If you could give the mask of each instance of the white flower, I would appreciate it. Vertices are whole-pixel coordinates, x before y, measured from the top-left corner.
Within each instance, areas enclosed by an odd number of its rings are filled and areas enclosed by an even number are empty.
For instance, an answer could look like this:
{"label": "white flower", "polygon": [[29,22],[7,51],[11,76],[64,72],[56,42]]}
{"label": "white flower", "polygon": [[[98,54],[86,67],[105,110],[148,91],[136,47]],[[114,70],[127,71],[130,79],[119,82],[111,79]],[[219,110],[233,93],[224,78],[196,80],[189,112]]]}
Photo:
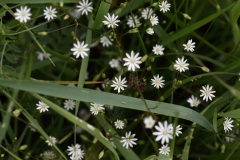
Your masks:
{"label": "white flower", "polygon": [[121,81],[121,76],[118,77],[120,78],[115,77],[115,81],[113,81],[113,85],[112,83],[111,87],[115,87],[114,90],[118,90],[118,94],[121,90],[123,90],[125,89],[123,88],[128,86],[124,84],[127,82],[124,77]]}
{"label": "white flower", "polygon": [[171,148],[166,145],[168,144],[164,145],[159,149],[159,154],[168,155],[169,155],[170,149]]}
{"label": "white flower", "polygon": [[165,48],[164,49],[162,45],[157,45],[157,43],[155,47],[154,45],[152,52],[153,51],[155,55],[163,55],[164,53],[163,52]]}
{"label": "white flower", "polygon": [[127,52],[126,54],[127,58],[123,58],[124,62],[125,60],[124,66],[128,66],[128,70],[130,71],[132,71],[130,70],[135,71],[135,68],[140,68],[139,64],[143,63],[140,61],[141,57],[138,57],[139,53],[134,54],[134,51],[131,51],[131,57]]}
{"label": "white flower", "polygon": [[118,129],[123,129],[124,125],[124,122],[121,120],[116,120],[118,121],[114,122],[115,127]]}
{"label": "white flower", "polygon": [[52,160],[56,158],[56,156],[53,151],[45,151],[43,154],[43,159],[46,160]]}
{"label": "white flower", "polygon": [[158,24],[159,22],[158,23],[158,18],[154,13],[154,15],[150,17],[150,21],[152,25],[153,26]]}
{"label": "white flower", "polygon": [[187,44],[183,44],[184,48],[185,46],[184,50],[190,51],[193,52],[195,47],[195,43],[194,41],[193,43],[191,38],[190,40],[188,40]]}
{"label": "white flower", "polygon": [[155,140],[157,141],[161,140],[162,145],[163,144],[166,143],[164,142],[169,143],[169,139],[172,139],[173,138],[172,134],[173,130],[172,124],[169,124],[169,126],[167,120],[166,122],[165,120],[164,125],[160,122],[158,122],[158,124],[159,126],[156,125],[155,128],[157,131],[158,132],[152,132],[154,133],[152,134],[157,136]]}
{"label": "white flower", "polygon": [[122,137],[122,139],[123,140],[119,141],[123,143],[123,148],[125,145],[128,150],[128,146],[132,147],[134,147],[132,146],[137,144],[133,141],[137,141],[137,138],[134,138],[135,134],[132,134],[131,136],[131,130],[128,134],[126,131],[125,137]]}
{"label": "white flower", "polygon": [[120,64],[118,59],[112,59],[109,63],[110,67],[112,68],[116,68],[120,67]]}
{"label": "white flower", "polygon": [[112,36],[107,36],[109,37],[106,36],[104,36],[100,38],[100,42],[102,45],[107,47],[112,45],[112,42],[110,41],[114,41],[113,40]]}
{"label": "white flower", "polygon": [[175,131],[176,136],[180,136],[178,135],[183,133],[181,131],[182,129],[180,125],[179,125],[178,125],[175,130]]}
{"label": "white flower", "polygon": [[[138,23],[140,23],[138,17],[139,16],[134,15],[134,19],[134,21],[133,20],[132,17],[133,16],[129,16],[128,20],[127,21],[127,25],[131,28],[135,28],[135,26],[135,24],[140,24]],[[134,25],[134,22],[135,21],[135,23]]]}
{"label": "white flower", "polygon": [[164,11],[162,12],[164,13],[168,11],[170,11],[171,4],[170,4],[166,1],[162,1],[162,2],[160,5],[159,3],[160,11]]}
{"label": "white flower", "polygon": [[45,17],[43,17],[49,21],[50,19],[54,19],[54,17],[58,17],[56,15],[57,12],[55,8],[52,8],[52,6],[48,7],[50,8],[46,7],[46,10],[45,8],[44,13]]}
{"label": "white flower", "polygon": [[230,130],[232,130],[233,124],[232,126],[233,120],[230,119],[232,118],[225,118],[225,121],[223,123],[225,133],[229,131]]}
{"label": "white flower", "polygon": [[51,141],[47,140],[45,142],[49,145],[47,146],[51,146],[57,142],[57,139],[55,137],[51,136],[49,136],[49,137]]}
{"label": "white flower", "polygon": [[112,16],[108,13],[107,17],[106,15],[104,16],[106,19],[107,20],[103,21],[104,25],[107,25],[108,28],[112,27],[110,28],[114,28],[119,25],[117,23],[121,21],[116,19],[119,17],[117,15],[116,17],[113,13]]}
{"label": "white flower", "polygon": [[192,107],[199,107],[197,106],[201,103],[200,102],[197,97],[194,97],[193,95],[186,101],[191,104],[189,105]]}
{"label": "white flower", "polygon": [[177,63],[174,64],[174,68],[179,71],[182,72],[186,72],[184,71],[190,69],[188,68],[189,64],[185,62],[188,60],[186,59],[185,61],[183,56],[182,59],[178,58],[175,62]]}
{"label": "white flower", "polygon": [[68,146],[67,152],[68,150],[69,153],[68,154],[70,157],[70,159],[74,159],[79,160],[83,159],[84,153],[83,149],[82,151],[81,149],[81,145],[77,144],[74,145],[76,146]]}
{"label": "white flower", "polygon": [[85,55],[86,56],[87,56],[89,55],[85,52],[90,50],[89,49],[88,47],[87,49],[88,44],[84,44],[84,41],[80,43],[81,42],[77,41],[78,42],[73,44],[74,46],[75,47],[70,50],[74,52],[73,55],[77,55],[76,56],[77,59],[80,55],[83,59]]}
{"label": "white flower", "polygon": [[80,4],[75,7],[79,8],[78,11],[83,13],[80,14],[84,15],[85,13],[87,16],[89,11],[91,13],[93,9],[91,6],[92,2],[89,2],[88,4],[88,0],[84,1],[86,0],[82,0],[82,1],[78,3]]}
{"label": "white flower", "polygon": [[37,57],[38,60],[43,61],[44,58],[47,58],[51,56],[51,54],[47,53],[46,54],[38,51],[36,52],[38,56]]}
{"label": "white flower", "polygon": [[98,113],[99,112],[103,110],[105,110],[105,108],[103,106],[105,105],[96,103],[91,103],[90,110],[91,111],[93,115],[97,115]]}
{"label": "white flower", "polygon": [[76,102],[73,100],[65,100],[64,104],[64,108],[67,110],[73,110],[75,108]]}
{"label": "white flower", "polygon": [[203,100],[207,99],[206,100],[206,102],[207,102],[209,98],[212,102],[212,97],[216,97],[211,93],[213,93],[217,92],[212,90],[212,85],[210,88],[209,85],[206,86],[202,86],[202,90],[199,91],[203,93],[199,96],[202,97],[203,95]]}
{"label": "white flower", "polygon": [[26,6],[23,7],[22,5],[19,10],[17,7],[16,12],[15,14],[14,12],[15,18],[15,19],[20,21],[22,24],[24,22],[25,23],[32,18],[29,17],[32,15],[30,12],[31,9]]}
{"label": "white flower", "polygon": [[153,86],[154,84],[154,88],[155,86],[158,90],[160,88],[158,87],[163,88],[164,87],[164,83],[162,83],[166,80],[163,80],[163,76],[159,77],[159,75],[155,76],[154,75],[154,79],[151,79],[152,83]]}
{"label": "white flower", "polygon": [[225,137],[226,142],[230,143],[234,141],[235,141],[235,139],[236,135],[232,133],[230,134],[229,134],[226,136]]}
{"label": "white flower", "polygon": [[146,31],[147,34],[152,35],[154,34],[154,32],[153,28],[147,28]]}
{"label": "white flower", "polygon": [[155,122],[157,121],[153,119],[152,116],[148,116],[150,117],[145,117],[144,120],[145,128],[147,128],[152,129],[152,127],[154,126]]}
{"label": "white flower", "polygon": [[142,16],[145,20],[150,18],[153,12],[152,8],[146,8],[144,9],[143,9],[142,13],[141,11]]}
{"label": "white flower", "polygon": [[36,109],[40,110],[40,114],[42,112],[48,111],[49,106],[46,105],[48,104],[43,103],[45,102],[39,101],[39,104],[35,104],[38,106]]}

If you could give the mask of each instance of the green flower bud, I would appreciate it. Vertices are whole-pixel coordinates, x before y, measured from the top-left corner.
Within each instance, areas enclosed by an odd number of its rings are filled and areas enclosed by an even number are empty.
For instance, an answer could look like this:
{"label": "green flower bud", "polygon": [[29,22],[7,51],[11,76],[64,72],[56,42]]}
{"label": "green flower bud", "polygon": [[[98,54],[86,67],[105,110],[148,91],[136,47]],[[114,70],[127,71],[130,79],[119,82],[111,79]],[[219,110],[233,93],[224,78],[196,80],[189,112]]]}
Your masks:
{"label": "green flower bud", "polygon": [[1,153],[1,157],[4,157],[6,155],[2,154]]}
{"label": "green flower bud", "polygon": [[104,151],[105,150],[101,151],[98,157],[100,160],[104,155]]}
{"label": "green flower bud", "polygon": [[206,67],[201,67],[201,68],[203,71],[208,73],[209,71],[210,70]]}
{"label": "green flower bud", "polygon": [[121,8],[125,8],[127,4],[127,2],[123,2],[125,3],[121,3],[120,6]]}
{"label": "green flower bud", "polygon": [[156,2],[151,5],[152,7],[156,7],[158,3]]}
{"label": "green flower bud", "polygon": [[13,115],[17,117],[21,114],[22,110],[23,109],[17,109],[13,111]]}
{"label": "green flower bud", "polygon": [[160,96],[159,100],[162,101],[166,100],[165,99],[164,96]]}
{"label": "green flower bud", "polygon": [[151,58],[151,62],[154,62],[155,60],[155,58]]}
{"label": "green flower bud", "polygon": [[193,19],[188,15],[189,14],[183,13],[183,14],[184,18],[188,19],[189,20]]}
{"label": "green flower bud", "polygon": [[141,58],[141,62],[145,62],[148,56],[149,55],[145,55]]}
{"label": "green flower bud", "polygon": [[102,78],[106,79],[104,78],[106,78],[106,74],[104,73],[102,73]]}
{"label": "green flower bud", "polygon": [[26,149],[27,147],[27,145],[23,145],[19,147],[20,152],[21,151]]}
{"label": "green flower bud", "polygon": [[45,32],[38,32],[38,35],[43,36],[45,36],[49,33]]}
{"label": "green flower bud", "polygon": [[136,28],[140,27],[142,24],[143,23],[138,23],[137,25],[136,23]]}
{"label": "green flower bud", "polygon": [[147,67],[147,70],[150,71],[151,70],[151,66]]}
{"label": "green flower bud", "polygon": [[128,33],[137,33],[138,32],[138,28],[136,28],[129,30]]}

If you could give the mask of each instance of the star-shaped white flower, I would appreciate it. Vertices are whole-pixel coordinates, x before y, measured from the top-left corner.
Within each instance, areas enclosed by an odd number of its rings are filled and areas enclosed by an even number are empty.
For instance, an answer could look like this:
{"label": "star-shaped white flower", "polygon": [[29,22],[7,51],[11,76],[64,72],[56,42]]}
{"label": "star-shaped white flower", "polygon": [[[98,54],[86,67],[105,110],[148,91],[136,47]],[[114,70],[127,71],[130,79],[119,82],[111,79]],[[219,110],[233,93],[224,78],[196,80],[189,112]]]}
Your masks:
{"label": "star-shaped white flower", "polygon": [[110,67],[112,68],[116,68],[120,67],[120,63],[118,59],[114,59],[114,57],[109,63]]}
{"label": "star-shaped white flower", "polygon": [[85,55],[86,56],[87,56],[89,55],[85,52],[89,51],[89,48],[87,48],[88,44],[84,44],[84,41],[80,43],[81,42],[77,41],[78,42],[73,44],[74,46],[75,47],[70,50],[73,51],[73,55],[75,55],[77,59],[80,55],[83,59]]}
{"label": "star-shaped white flower", "polygon": [[128,66],[128,70],[130,71],[132,71],[130,70],[135,71],[135,68],[140,68],[139,64],[143,63],[140,61],[141,57],[138,57],[139,53],[134,54],[134,51],[131,51],[131,57],[127,52],[126,54],[127,58],[123,58],[124,62],[125,60],[124,66]]}
{"label": "star-shaped white flower", "polygon": [[132,16],[129,16],[128,20],[127,21],[127,25],[131,28],[135,28],[135,26],[134,22],[135,20],[135,23],[138,24],[140,23],[138,17],[139,16],[134,15],[134,20],[134,21],[133,21]]}
{"label": "star-shaped white flower", "polygon": [[108,47],[112,45],[112,42],[110,41],[114,41],[113,40],[112,36],[107,36],[109,37],[105,36],[102,36],[100,39],[100,43],[104,46]]}
{"label": "star-shaped white flower", "polygon": [[153,119],[152,116],[147,116],[149,117],[145,117],[143,123],[144,121],[145,127],[146,128],[152,129],[156,121],[156,120]]}
{"label": "star-shaped white flower", "polygon": [[165,53],[163,52],[165,48],[164,49],[162,45],[157,45],[157,43],[155,47],[154,45],[152,52],[153,51],[155,55],[162,55]]}
{"label": "star-shaped white flower", "polygon": [[233,120],[230,119],[232,118],[225,118],[225,121],[223,123],[225,133],[229,131],[230,130],[232,130],[233,124],[232,126]]}
{"label": "star-shaped white flower", "polygon": [[170,150],[170,146],[169,148],[167,144],[165,145],[163,145],[159,150],[159,154],[168,155],[169,155]]}
{"label": "star-shaped white flower", "polygon": [[150,17],[150,21],[152,25],[153,26],[158,24],[159,22],[158,23],[158,18],[154,13],[154,15]]}
{"label": "star-shaped white flower", "polygon": [[73,110],[75,108],[76,102],[73,100],[72,100],[68,99],[70,100],[65,100],[64,104],[64,108],[67,110]]}
{"label": "star-shaped white flower", "polygon": [[185,62],[188,60],[186,59],[185,61],[183,56],[182,59],[178,58],[175,62],[177,63],[174,64],[174,68],[179,71],[182,72],[186,72],[184,71],[190,69],[188,68],[189,64]]}
{"label": "star-shaped white flower", "polygon": [[114,122],[115,127],[118,129],[123,129],[124,125],[124,122],[121,120],[116,120],[118,121]]}
{"label": "star-shaped white flower", "polygon": [[38,60],[43,61],[44,58],[48,58],[52,55],[48,53],[46,53],[46,54],[38,51],[36,52],[38,56],[37,57]]}
{"label": "star-shaped white flower", "polygon": [[45,142],[49,145],[47,146],[51,146],[57,142],[57,139],[55,137],[51,136],[49,136],[50,140],[51,141],[47,140]]}
{"label": "star-shaped white flower", "polygon": [[15,14],[14,12],[15,18],[15,19],[20,21],[22,24],[24,22],[25,23],[32,18],[29,17],[32,15],[30,12],[31,9],[26,6],[23,7],[22,5],[19,10],[17,7]]}
{"label": "star-shaped white flower", "polygon": [[73,145],[75,146],[68,146],[67,152],[68,150],[69,153],[68,154],[70,157],[70,159],[75,160],[80,160],[84,158],[85,157],[83,157],[85,153],[84,152],[81,148],[81,145],[77,144]]}
{"label": "star-shaped white flower", "polygon": [[47,111],[48,111],[49,106],[43,102],[41,101],[39,101],[39,104],[35,104],[38,106],[36,109],[40,110],[40,113]]}
{"label": "star-shaped white flower", "polygon": [[112,27],[110,28],[114,28],[119,25],[117,23],[121,21],[116,19],[119,17],[114,15],[116,14],[112,14],[112,16],[108,13],[106,17],[106,15],[104,16],[106,20],[104,21],[103,22],[105,26],[106,24],[108,28]]}
{"label": "star-shaped white flower", "polygon": [[44,18],[48,20],[48,21],[55,18],[56,16],[57,18],[56,14],[57,12],[55,8],[52,8],[52,6],[48,7],[50,8],[46,7],[46,10],[45,8],[44,12],[45,17]]}
{"label": "star-shaped white flower", "polygon": [[89,103],[91,104],[90,109],[90,110],[93,115],[97,115],[98,113],[99,112],[106,109],[102,106],[105,106],[103,104],[93,103]]}
{"label": "star-shaped white flower", "polygon": [[153,12],[153,9],[151,8],[147,8],[143,9],[142,13],[141,11],[142,16],[145,20],[150,18]]}
{"label": "star-shaped white flower", "polygon": [[197,106],[201,103],[200,102],[197,97],[194,97],[193,95],[186,101],[191,104],[189,105],[192,107],[199,107]]}
{"label": "star-shaped white flower", "polygon": [[158,90],[160,88],[158,87],[163,88],[164,87],[164,83],[162,83],[166,80],[163,80],[163,76],[159,77],[159,73],[157,76],[154,76],[154,79],[151,79],[152,83],[153,86],[154,84],[154,88],[155,86]]}
{"label": "star-shaped white flower", "polygon": [[57,157],[53,151],[45,151],[43,154],[43,159],[50,160],[51,159],[55,159]]}
{"label": "star-shaped white flower", "polygon": [[162,12],[164,13],[168,11],[170,11],[171,4],[170,4],[166,1],[162,1],[162,2],[160,5],[159,3],[160,11],[164,11]]}
{"label": "star-shaped white flower", "polygon": [[194,41],[193,43],[191,38],[190,40],[188,40],[187,44],[183,44],[184,48],[185,46],[184,50],[190,51],[193,52],[195,47],[195,43]]}
{"label": "star-shaped white flower", "polygon": [[212,85],[210,88],[209,85],[206,86],[202,86],[202,90],[199,91],[203,93],[199,96],[202,97],[203,95],[203,100],[207,99],[206,100],[206,102],[207,102],[209,98],[212,102],[212,97],[216,97],[212,94],[214,93],[217,92],[212,90]]}
{"label": "star-shaped white flower", "polygon": [[147,34],[152,35],[154,34],[154,32],[153,28],[147,28],[146,31]]}
{"label": "star-shaped white flower", "polygon": [[115,81],[113,81],[113,85],[112,83],[111,87],[115,87],[114,90],[118,90],[118,94],[121,90],[123,90],[125,89],[123,88],[128,86],[124,84],[127,82],[124,77],[122,80],[120,75],[119,78],[115,77]]}
{"label": "star-shaped white flower", "polygon": [[173,133],[173,129],[172,124],[169,124],[169,126],[167,121],[165,121],[163,125],[161,122],[158,122],[158,124],[159,126],[156,125],[155,128],[157,131],[158,132],[152,132],[154,133],[152,134],[157,136],[155,140],[157,141],[161,140],[162,145],[163,144],[166,143],[164,142],[169,143],[169,140],[173,138],[172,133]]}
{"label": "star-shaped white flower", "polygon": [[123,139],[119,142],[122,142],[123,143],[123,147],[126,146],[127,150],[130,145],[130,147],[134,147],[132,146],[137,144],[133,141],[137,141],[137,138],[133,138],[135,137],[135,134],[132,134],[131,136],[131,130],[128,134],[127,131],[125,135],[127,136],[121,138]]}
{"label": "star-shaped white flower", "polygon": [[88,0],[83,0],[79,2],[79,5],[75,6],[78,8],[78,12],[81,12],[82,15],[86,14],[87,16],[89,11],[90,14],[91,13],[93,9],[91,6],[92,2],[89,2],[88,4]]}

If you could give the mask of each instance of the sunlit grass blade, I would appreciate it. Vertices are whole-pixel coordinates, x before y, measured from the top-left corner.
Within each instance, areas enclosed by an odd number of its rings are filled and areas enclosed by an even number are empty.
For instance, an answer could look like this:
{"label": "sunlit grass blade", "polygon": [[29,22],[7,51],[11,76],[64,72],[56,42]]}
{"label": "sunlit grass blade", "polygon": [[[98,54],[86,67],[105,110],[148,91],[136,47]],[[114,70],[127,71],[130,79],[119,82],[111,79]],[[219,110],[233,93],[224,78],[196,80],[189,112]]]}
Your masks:
{"label": "sunlit grass blade", "polygon": [[[61,98],[72,99],[88,102],[93,102],[97,103],[110,105],[115,106],[131,109],[137,110],[146,111],[146,106],[142,99],[125,96],[88,89],[83,89],[64,86],[48,83],[43,83],[30,81],[8,80],[4,80],[0,80],[0,85],[13,88],[36,93],[48,95]],[[203,127],[208,130],[212,130],[212,126],[210,122],[204,117],[195,111],[191,109],[177,105],[154,101],[146,100],[146,102],[151,111],[151,112],[155,113],[174,117],[178,116],[179,118],[188,120],[197,123]]]}

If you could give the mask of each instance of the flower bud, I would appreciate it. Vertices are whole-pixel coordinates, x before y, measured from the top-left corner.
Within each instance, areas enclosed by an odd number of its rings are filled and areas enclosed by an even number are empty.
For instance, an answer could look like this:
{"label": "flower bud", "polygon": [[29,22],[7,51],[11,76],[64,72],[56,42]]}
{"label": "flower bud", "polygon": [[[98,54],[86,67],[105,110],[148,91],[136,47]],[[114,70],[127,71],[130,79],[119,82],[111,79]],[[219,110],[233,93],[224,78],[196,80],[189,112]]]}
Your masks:
{"label": "flower bud", "polygon": [[142,24],[143,23],[138,23],[137,25],[136,23],[136,28],[140,27]]}
{"label": "flower bud", "polygon": [[104,73],[102,73],[102,78],[106,79],[104,78],[106,78],[106,74]]}
{"label": "flower bud", "polygon": [[147,67],[147,70],[150,71],[151,70],[151,66]]}
{"label": "flower bud", "polygon": [[38,32],[38,35],[43,36],[45,36],[49,33],[45,32]]}
{"label": "flower bud", "polygon": [[138,28],[133,28],[135,29],[131,29],[127,32],[130,33],[137,33],[138,32]]}
{"label": "flower bud", "polygon": [[148,56],[149,55],[145,55],[141,58],[141,62],[145,62]]}
{"label": "flower bud", "polygon": [[21,114],[22,110],[23,109],[17,109],[13,111],[13,115],[17,117]]}
{"label": "flower bud", "polygon": [[154,33],[153,28],[150,28],[146,29],[147,34],[153,35]]}
{"label": "flower bud", "polygon": [[221,153],[225,153],[225,148],[226,148],[224,144],[222,144],[221,149]]}
{"label": "flower bud", "polygon": [[68,16],[70,15],[66,14],[63,19],[66,20],[70,17]]}
{"label": "flower bud", "polygon": [[156,2],[151,5],[152,7],[156,7],[158,3]]}
{"label": "flower bud", "polygon": [[104,151],[105,150],[101,151],[98,157],[100,160],[104,155]]}
{"label": "flower bud", "polygon": [[120,6],[121,8],[125,8],[127,4],[127,2],[123,2],[125,3],[121,3]]}
{"label": "flower bud", "polygon": [[20,152],[21,151],[26,149],[27,147],[27,145],[23,145],[19,147]]}
{"label": "flower bud", "polygon": [[155,58],[151,58],[151,62],[154,62],[155,60]]}
{"label": "flower bud", "polygon": [[210,70],[206,67],[201,67],[201,68],[203,71],[208,73],[209,71]]}
{"label": "flower bud", "polygon": [[183,13],[183,14],[184,18],[188,19],[189,20],[193,19],[188,15],[189,14]]}

